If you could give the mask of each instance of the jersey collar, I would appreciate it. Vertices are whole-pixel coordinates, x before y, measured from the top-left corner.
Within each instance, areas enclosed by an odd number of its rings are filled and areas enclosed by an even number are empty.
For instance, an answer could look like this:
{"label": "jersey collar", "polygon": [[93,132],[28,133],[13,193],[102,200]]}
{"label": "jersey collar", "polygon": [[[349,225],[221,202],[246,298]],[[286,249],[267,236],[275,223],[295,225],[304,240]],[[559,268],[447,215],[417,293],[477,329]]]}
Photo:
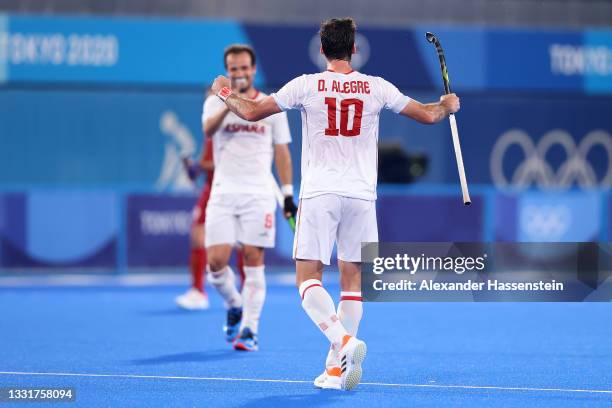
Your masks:
{"label": "jersey collar", "polygon": [[352,73],[356,71],[352,70],[346,73],[340,73],[330,69],[327,69],[328,72],[330,72],[342,74],[347,75]]}

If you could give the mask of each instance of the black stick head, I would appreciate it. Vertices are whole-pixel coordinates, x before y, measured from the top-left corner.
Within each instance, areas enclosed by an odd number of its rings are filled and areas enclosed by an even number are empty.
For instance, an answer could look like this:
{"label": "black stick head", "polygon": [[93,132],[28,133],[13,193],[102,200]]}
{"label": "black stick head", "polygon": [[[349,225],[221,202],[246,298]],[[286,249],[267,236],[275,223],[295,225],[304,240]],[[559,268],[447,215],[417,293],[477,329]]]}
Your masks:
{"label": "black stick head", "polygon": [[429,43],[434,43],[436,39],[436,37],[433,33],[429,32],[426,32],[426,38]]}

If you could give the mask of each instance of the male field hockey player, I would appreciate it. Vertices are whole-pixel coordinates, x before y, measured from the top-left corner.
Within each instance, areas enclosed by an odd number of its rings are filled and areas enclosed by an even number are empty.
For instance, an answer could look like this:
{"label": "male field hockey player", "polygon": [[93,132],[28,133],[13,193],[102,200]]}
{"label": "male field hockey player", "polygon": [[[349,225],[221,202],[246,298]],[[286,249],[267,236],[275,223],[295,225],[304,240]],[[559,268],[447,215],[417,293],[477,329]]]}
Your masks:
{"label": "male field hockey player", "polygon": [[[272,248],[275,243],[275,215],[276,205],[275,186],[271,169],[274,160],[285,197],[283,210],[286,217],[294,216],[297,210],[293,200],[292,167],[288,144],[291,140],[286,113],[277,110],[278,115],[268,115],[255,123],[244,120],[231,111],[214,93],[204,103],[202,119],[206,135],[213,138],[215,172],[209,201],[206,210],[205,231],[209,281],[223,297],[228,307],[225,335],[236,350],[254,351],[258,349],[258,327],[266,292],[264,269],[264,248]],[[268,97],[254,88],[253,83],[256,71],[256,57],[252,48],[242,45],[234,45],[227,48],[224,54],[224,61],[228,76],[227,86],[230,92],[252,102],[261,101]],[[234,273],[228,263],[234,245],[243,246],[245,280],[241,294],[236,287]]]}
{"label": "male field hockey player", "polygon": [[[327,60],[327,71],[295,78],[273,95],[254,101],[237,94],[231,88],[230,80],[220,75],[211,88],[235,115],[250,121],[258,121],[282,111],[290,109],[300,109],[302,118],[302,138],[301,189],[293,256],[296,261],[296,279],[304,310],[331,343],[324,373],[315,379],[315,385],[321,388],[352,389],[361,381],[361,365],[366,353],[366,345],[356,335],[362,314],[361,291],[361,242],[377,242],[378,238],[375,208],[377,175],[377,149],[379,117],[381,109],[388,109],[424,124],[437,123],[460,109],[459,99],[455,94],[443,95],[437,103],[423,104],[402,94],[395,86],[382,78],[366,75],[351,69],[351,57],[356,51],[354,41],[356,28],[353,19],[330,19],[322,23],[320,28],[321,50]],[[333,300],[321,284],[323,265],[329,265],[333,244],[337,242],[338,266],[340,271],[341,299],[336,312]]]}

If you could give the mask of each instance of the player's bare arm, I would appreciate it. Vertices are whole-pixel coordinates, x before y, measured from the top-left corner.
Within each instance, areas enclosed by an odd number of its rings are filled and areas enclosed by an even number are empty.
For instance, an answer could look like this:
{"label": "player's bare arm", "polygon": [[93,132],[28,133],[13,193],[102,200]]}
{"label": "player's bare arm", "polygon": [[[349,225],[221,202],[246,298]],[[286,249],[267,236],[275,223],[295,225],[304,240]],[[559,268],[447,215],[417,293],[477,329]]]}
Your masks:
{"label": "player's bare arm", "polygon": [[287,144],[277,144],[275,147],[275,164],[282,187],[283,185],[283,190],[288,186],[291,191],[282,191],[285,197],[285,204],[283,210],[285,218],[289,218],[295,215],[297,208],[293,202],[292,169],[292,164],[290,152]]}
{"label": "player's bare arm", "polygon": [[210,171],[214,170],[214,161],[211,154],[208,154],[206,144],[205,142],[204,146],[200,159],[199,163],[202,170],[206,171]]}
{"label": "player's bare arm", "polygon": [[287,185],[292,184],[292,164],[290,152],[287,144],[276,144],[275,147],[275,165],[277,169],[278,175],[282,185]]}
{"label": "player's bare arm", "polygon": [[202,130],[205,136],[212,137],[213,134],[217,132],[223,121],[229,112],[229,110],[227,107],[223,107],[223,108],[206,120],[203,124]]}
{"label": "player's bare arm", "polygon": [[424,124],[433,124],[438,122],[449,116],[452,113],[457,112],[460,108],[460,99],[454,93],[441,96],[440,102],[424,104],[412,99],[399,114],[410,118]]}
{"label": "player's bare arm", "polygon": [[230,80],[223,76],[218,76],[213,83],[212,90],[217,96],[224,87],[230,90],[229,96],[226,97],[225,102],[230,111],[231,111],[244,120],[255,122],[277,113],[281,112],[281,110],[274,99],[270,95],[260,101],[256,101],[244,98],[234,93],[231,93],[230,86]]}
{"label": "player's bare arm", "polygon": [[205,157],[202,157],[200,161],[200,167],[205,171],[213,171],[214,169],[214,164],[213,160],[208,160],[203,158]]}

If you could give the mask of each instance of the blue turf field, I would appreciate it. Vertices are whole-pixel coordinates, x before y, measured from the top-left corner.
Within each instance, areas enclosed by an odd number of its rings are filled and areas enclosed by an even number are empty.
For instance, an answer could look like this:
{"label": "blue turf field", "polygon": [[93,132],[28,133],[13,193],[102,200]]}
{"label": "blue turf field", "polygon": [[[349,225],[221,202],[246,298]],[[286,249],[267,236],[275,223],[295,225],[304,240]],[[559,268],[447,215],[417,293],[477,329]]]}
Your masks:
{"label": "blue turf field", "polygon": [[[222,339],[220,329],[225,315],[218,297],[211,295],[212,309],[205,312],[184,312],[174,308],[173,297],[185,288],[181,286],[157,286],[138,288],[105,286],[91,287],[29,287],[0,289],[0,386],[71,386],[77,388],[77,403],[60,406],[98,407],[123,406],[146,407],[193,407],[340,406],[363,407],[403,406],[458,407],[502,406],[561,407],[612,406],[612,304],[508,304],[496,303],[415,304],[365,304],[365,316],[359,334],[368,344],[369,352],[364,365],[364,383],[353,392],[319,391],[310,382],[322,370],[327,343],[301,309],[297,292],[292,286],[272,285],[269,289],[260,332],[260,351],[256,353],[234,353]],[[337,296],[338,286],[327,285],[331,293]],[[31,373],[57,373],[62,375],[36,375]]]}

